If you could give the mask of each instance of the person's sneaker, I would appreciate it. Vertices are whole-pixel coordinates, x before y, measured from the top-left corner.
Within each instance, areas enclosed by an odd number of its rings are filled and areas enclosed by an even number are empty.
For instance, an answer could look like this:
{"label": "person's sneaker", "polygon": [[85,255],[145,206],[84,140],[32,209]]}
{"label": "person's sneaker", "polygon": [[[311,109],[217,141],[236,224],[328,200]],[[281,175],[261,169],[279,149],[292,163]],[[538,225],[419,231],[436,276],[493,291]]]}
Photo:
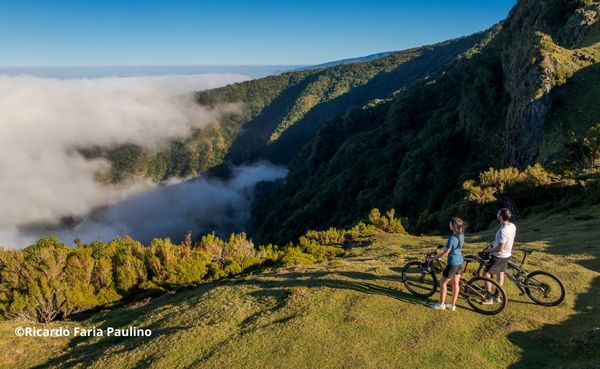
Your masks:
{"label": "person's sneaker", "polygon": [[486,305],[491,305],[495,303],[494,299],[493,298],[489,298],[484,300],[480,303]]}
{"label": "person's sneaker", "polygon": [[451,311],[456,311],[456,306],[454,305],[448,305],[446,306],[445,307],[445,308]]}
{"label": "person's sneaker", "polygon": [[502,302],[502,298],[499,296],[498,296],[493,299],[494,303],[500,303]]}
{"label": "person's sneaker", "polygon": [[434,303],[429,305],[429,306],[434,309],[439,310],[445,310],[446,308],[445,304],[442,304],[438,302]]}

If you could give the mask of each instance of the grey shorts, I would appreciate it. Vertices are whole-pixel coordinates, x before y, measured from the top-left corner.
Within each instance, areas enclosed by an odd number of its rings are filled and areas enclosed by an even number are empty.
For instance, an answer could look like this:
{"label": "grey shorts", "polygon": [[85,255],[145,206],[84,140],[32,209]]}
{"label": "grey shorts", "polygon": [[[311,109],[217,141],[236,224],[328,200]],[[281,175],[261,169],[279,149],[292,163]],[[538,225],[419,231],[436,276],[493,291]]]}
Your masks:
{"label": "grey shorts", "polygon": [[460,274],[461,266],[463,265],[447,265],[442,274],[444,278],[450,278],[455,275]]}
{"label": "grey shorts", "polygon": [[511,257],[505,258],[501,258],[494,256],[492,256],[490,263],[486,266],[485,271],[486,272],[495,275],[501,272],[507,272],[508,262],[510,258]]}

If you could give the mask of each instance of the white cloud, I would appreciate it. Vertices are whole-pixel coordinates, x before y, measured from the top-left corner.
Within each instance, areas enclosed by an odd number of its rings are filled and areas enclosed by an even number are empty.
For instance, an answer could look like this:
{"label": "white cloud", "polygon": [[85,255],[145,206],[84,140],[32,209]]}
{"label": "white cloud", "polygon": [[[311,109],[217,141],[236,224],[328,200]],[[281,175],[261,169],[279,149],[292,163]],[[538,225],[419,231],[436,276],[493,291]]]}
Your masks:
{"label": "white cloud", "polygon": [[80,217],[97,207],[114,203],[132,194],[149,188],[149,183],[130,184],[126,187],[102,185],[95,180],[95,175],[107,169],[110,164],[103,159],[86,160],[74,149],[82,147],[111,145],[130,142],[153,148],[173,138],[186,136],[193,129],[215,121],[224,110],[236,109],[236,106],[224,106],[212,111],[197,104],[191,99],[190,91],[212,88],[247,79],[245,76],[233,74],[211,74],[207,75],[84,79],[63,80],[38,78],[25,76],[0,76],[0,244],[8,245],[26,241],[16,229],[22,225],[44,222],[53,223],[66,216]]}
{"label": "white cloud", "polygon": [[250,206],[255,185],[261,181],[272,181],[283,177],[288,173],[285,168],[263,162],[252,165],[233,168],[231,179],[227,180],[209,179],[202,177],[187,181],[171,181],[149,191],[133,195],[107,208],[90,215],[73,227],[61,229],[55,233],[64,241],[70,243],[76,237],[80,237],[85,243],[98,239],[108,241],[118,235],[129,235],[145,243],[149,243],[154,237],[166,237],[183,238],[186,231],[192,230],[195,235],[215,231],[219,234],[225,236],[232,232],[239,232],[243,230],[250,215]]}

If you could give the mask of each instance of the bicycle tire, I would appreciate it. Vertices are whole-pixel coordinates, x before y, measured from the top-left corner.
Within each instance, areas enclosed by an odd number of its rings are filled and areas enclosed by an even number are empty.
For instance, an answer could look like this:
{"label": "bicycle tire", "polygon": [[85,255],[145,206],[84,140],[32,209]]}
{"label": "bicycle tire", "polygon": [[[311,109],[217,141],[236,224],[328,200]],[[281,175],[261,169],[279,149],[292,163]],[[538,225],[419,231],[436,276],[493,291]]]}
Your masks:
{"label": "bicycle tire", "polygon": [[481,301],[477,301],[474,297],[467,294],[466,299],[469,305],[477,312],[481,314],[488,315],[494,315],[499,313],[506,307],[507,303],[507,297],[506,293],[502,287],[495,281],[489,278],[480,276],[476,276],[466,281],[466,285],[473,289],[478,290],[482,288],[475,285],[478,282],[488,282],[492,284],[496,289],[495,296],[499,291],[502,297],[502,300],[499,306],[493,310],[487,310],[481,308]]}
{"label": "bicycle tire", "polygon": [[530,299],[539,305],[546,306],[555,306],[559,304],[564,301],[566,294],[566,290],[564,285],[562,281],[557,277],[550,273],[543,271],[535,271],[528,274],[525,280],[525,286],[529,285],[531,280],[535,278],[535,276],[544,275],[555,281],[558,285],[560,289],[560,296],[555,300],[548,302],[537,299],[533,294],[529,287],[524,287],[526,293]]}
{"label": "bicycle tire", "polygon": [[[423,263],[418,261],[413,261],[408,263],[403,267],[401,276],[404,284],[408,291],[415,296],[422,298],[427,298],[431,296],[436,292],[438,283],[436,276],[433,270],[428,270],[423,267]],[[424,291],[420,291],[414,286],[409,283],[412,281],[421,279],[420,283],[424,285]],[[423,283],[425,277],[431,277],[430,281]]]}

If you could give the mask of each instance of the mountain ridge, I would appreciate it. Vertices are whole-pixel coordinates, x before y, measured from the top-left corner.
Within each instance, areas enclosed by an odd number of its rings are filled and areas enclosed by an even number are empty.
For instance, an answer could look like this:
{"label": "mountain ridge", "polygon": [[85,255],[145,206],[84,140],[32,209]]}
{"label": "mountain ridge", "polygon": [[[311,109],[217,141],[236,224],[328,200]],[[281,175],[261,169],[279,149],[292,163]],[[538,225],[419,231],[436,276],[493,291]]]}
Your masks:
{"label": "mountain ridge", "polygon": [[396,52],[390,51],[388,52],[381,52],[367,55],[358,57],[347,58],[318,64],[294,69],[293,71],[299,71],[313,69],[318,69],[330,67],[342,64],[349,64],[359,62],[364,62],[369,61],[390,55],[391,54]]}

